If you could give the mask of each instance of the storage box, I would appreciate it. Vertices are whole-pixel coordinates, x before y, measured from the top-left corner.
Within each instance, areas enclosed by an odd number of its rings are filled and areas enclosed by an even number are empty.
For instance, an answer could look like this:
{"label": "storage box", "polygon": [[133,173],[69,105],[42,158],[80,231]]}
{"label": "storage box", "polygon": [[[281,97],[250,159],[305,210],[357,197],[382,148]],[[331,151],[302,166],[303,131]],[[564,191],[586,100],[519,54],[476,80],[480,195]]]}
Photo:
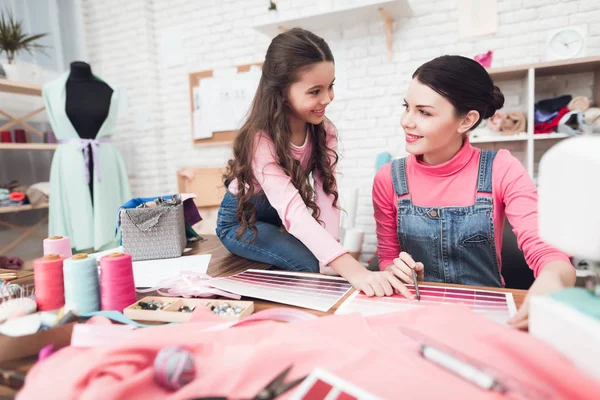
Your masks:
{"label": "storage box", "polygon": [[[226,320],[231,321],[237,321],[247,316],[251,315],[254,310],[253,302],[249,301],[236,301],[224,300],[202,299],[186,299],[174,297],[159,297],[149,296],[135,302],[123,310],[123,314],[131,319],[141,321],[178,322],[187,322],[191,317],[192,312],[184,312],[178,311],[182,306],[195,307],[203,307],[220,306],[227,302],[232,307],[239,307],[243,310],[238,314],[230,315],[218,315]],[[137,309],[139,302],[149,302],[151,301],[160,303],[164,306],[157,310]]]}

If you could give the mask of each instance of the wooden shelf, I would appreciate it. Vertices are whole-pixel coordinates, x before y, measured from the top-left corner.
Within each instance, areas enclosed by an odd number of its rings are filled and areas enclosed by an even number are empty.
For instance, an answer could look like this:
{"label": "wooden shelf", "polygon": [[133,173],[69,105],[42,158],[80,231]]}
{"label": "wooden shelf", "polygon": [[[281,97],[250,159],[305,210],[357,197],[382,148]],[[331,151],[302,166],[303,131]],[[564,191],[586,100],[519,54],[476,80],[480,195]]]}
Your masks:
{"label": "wooden shelf", "polygon": [[566,134],[560,133],[548,133],[546,134],[534,134],[534,140],[550,140],[554,139],[554,140],[558,139],[562,139],[567,138],[572,136]]}
{"label": "wooden shelf", "polygon": [[[492,135],[479,137],[475,137],[469,138],[470,143],[488,143],[503,142],[520,141],[524,141],[528,139],[527,133],[523,132],[518,134],[506,136],[496,135]],[[534,134],[533,137],[534,140],[557,140],[567,138],[571,136],[561,133],[549,133],[547,134]]]}
{"label": "wooden shelf", "polygon": [[0,143],[0,150],[45,150],[52,151],[58,148],[58,144],[34,143]]}
{"label": "wooden shelf", "polygon": [[300,27],[311,31],[338,26],[353,26],[359,23],[379,19],[383,20],[386,37],[388,54],[388,59],[391,59],[392,53],[392,28],[393,22],[399,18],[412,16],[412,11],[407,0],[385,0],[381,1],[374,1],[370,4],[346,7],[344,8],[325,11],[324,10],[300,17],[276,20],[277,13],[270,14],[259,23],[252,26],[258,31],[265,34],[271,38],[282,32],[295,27]]}
{"label": "wooden shelf", "polygon": [[502,80],[508,80],[526,78],[529,69],[535,69],[535,76],[538,77],[587,72],[594,72],[600,69],[600,57],[587,57],[583,58],[556,61],[505,67],[495,68],[488,69],[488,72],[493,79]]}
{"label": "wooden shelf", "polygon": [[0,207],[0,214],[7,213],[12,213],[26,211],[42,209],[46,209],[50,206],[46,203],[37,206],[29,205],[10,206],[4,207]]}
{"label": "wooden shelf", "polygon": [[4,79],[0,79],[0,92],[29,95],[41,96],[42,92],[42,85],[40,84],[21,82]]}
{"label": "wooden shelf", "polygon": [[500,142],[521,141],[525,141],[528,137],[527,133],[523,132],[513,135],[509,135],[505,136],[501,135],[492,135],[477,137],[470,137],[469,139],[470,143],[491,143]]}

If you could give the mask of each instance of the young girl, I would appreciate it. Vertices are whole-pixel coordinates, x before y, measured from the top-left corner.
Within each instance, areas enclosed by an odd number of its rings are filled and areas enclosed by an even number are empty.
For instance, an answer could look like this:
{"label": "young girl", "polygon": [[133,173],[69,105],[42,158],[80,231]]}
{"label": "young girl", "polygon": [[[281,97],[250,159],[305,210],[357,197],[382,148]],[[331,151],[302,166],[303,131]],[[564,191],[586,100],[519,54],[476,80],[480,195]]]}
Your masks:
{"label": "young girl", "polygon": [[506,150],[494,151],[476,149],[469,142],[467,134],[504,105],[504,97],[484,68],[474,60],[458,56],[443,56],[426,63],[417,69],[409,86],[404,103],[405,111],[401,121],[406,137],[406,150],[410,155],[386,165],[379,170],[374,181],[373,199],[377,228],[379,268],[392,272],[404,282],[412,284],[412,268],[416,269],[418,280],[497,287],[503,286],[500,255],[504,217],[508,217],[529,265],[537,278],[530,289],[524,305],[511,322],[520,329],[527,326],[528,297],[575,284],[575,273],[568,257],[545,243],[538,237],[537,198],[536,187],[521,163]]}
{"label": "young girl", "polygon": [[[341,246],[338,239],[339,211],[335,172],[337,161],[337,135],[334,125],[325,118],[325,110],[334,97],[333,85],[335,76],[334,59],[329,47],[323,39],[305,30],[296,28],[279,35],[269,45],[262,69],[262,74],[248,118],[240,130],[233,145],[233,159],[229,161],[225,182],[228,189],[218,213],[216,233],[225,247],[233,254],[290,271],[319,272],[321,267],[330,266],[354,286],[369,295],[393,294],[393,288],[411,297],[409,292],[391,272],[369,272]],[[314,187],[310,185],[309,177],[312,173]]]}

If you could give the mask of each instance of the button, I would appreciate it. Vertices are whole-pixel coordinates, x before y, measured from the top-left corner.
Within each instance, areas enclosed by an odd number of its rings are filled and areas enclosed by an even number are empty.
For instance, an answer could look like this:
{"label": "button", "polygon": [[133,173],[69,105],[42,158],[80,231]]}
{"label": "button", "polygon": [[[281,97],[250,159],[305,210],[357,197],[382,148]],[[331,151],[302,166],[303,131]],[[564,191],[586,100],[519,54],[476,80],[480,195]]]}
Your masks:
{"label": "button", "polygon": [[438,216],[438,215],[437,211],[433,210],[432,209],[429,213],[430,217],[434,218]]}

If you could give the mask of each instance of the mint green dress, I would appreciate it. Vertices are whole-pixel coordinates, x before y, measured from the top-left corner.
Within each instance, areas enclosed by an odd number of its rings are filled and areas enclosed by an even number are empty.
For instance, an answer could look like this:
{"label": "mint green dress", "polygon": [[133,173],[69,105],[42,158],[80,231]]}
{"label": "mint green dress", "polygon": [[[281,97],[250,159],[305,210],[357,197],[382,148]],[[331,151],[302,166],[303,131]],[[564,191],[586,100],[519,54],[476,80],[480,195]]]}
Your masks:
{"label": "mint green dress", "polygon": [[110,141],[116,124],[119,95],[118,89],[95,75],[96,79],[103,81],[113,89],[109,113],[92,144],[96,154],[88,154],[94,158],[94,175],[89,179],[94,179],[92,205],[86,173],[87,168],[82,150],[88,143],[81,140],[66,114],[66,84],[69,71],[57,79],[45,85],[42,92],[51,126],[60,144],[53,157],[50,174],[49,217],[49,236],[68,236],[71,241],[71,247],[77,250],[93,249],[98,250],[114,243],[117,214],[119,207],[131,198],[130,188],[123,160],[118,150]]}

